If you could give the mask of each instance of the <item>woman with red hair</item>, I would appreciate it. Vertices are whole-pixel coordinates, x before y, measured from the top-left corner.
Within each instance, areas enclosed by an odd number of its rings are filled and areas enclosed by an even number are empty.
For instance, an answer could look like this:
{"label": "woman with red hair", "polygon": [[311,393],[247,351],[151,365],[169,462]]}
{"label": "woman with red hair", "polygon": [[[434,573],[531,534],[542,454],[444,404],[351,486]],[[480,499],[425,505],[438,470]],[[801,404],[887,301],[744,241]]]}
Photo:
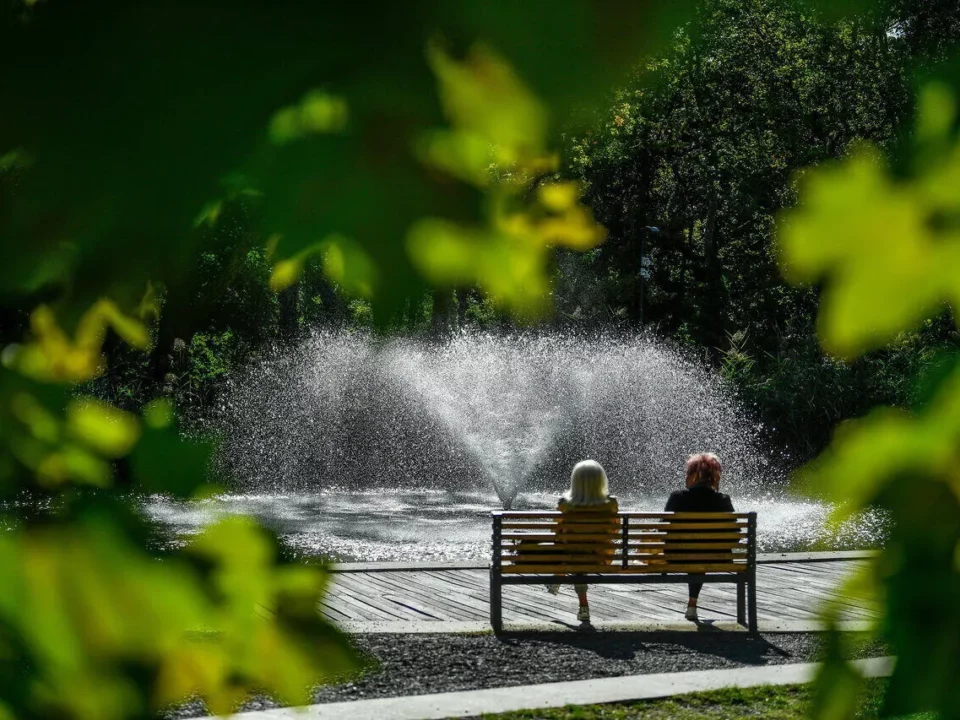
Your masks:
{"label": "woman with red hair", "polygon": [[[729,496],[719,492],[719,486],[722,468],[718,457],[712,453],[698,453],[689,457],[685,463],[686,481],[686,489],[673,492],[666,503],[665,510],[672,512],[734,512],[734,507]],[[689,586],[689,599],[685,615],[686,619],[696,622],[698,618],[697,613],[697,602],[703,583],[691,582]]]}

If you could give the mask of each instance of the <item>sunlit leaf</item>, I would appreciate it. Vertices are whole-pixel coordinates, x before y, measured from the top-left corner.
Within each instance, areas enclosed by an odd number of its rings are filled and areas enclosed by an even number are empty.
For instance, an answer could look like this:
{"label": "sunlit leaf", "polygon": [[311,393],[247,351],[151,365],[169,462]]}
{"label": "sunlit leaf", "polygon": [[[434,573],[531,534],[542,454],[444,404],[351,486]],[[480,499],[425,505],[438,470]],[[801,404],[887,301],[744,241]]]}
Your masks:
{"label": "sunlit leaf", "polygon": [[917,122],[915,132],[915,139],[918,143],[939,142],[947,137],[957,115],[957,107],[956,100],[950,88],[941,83],[933,82],[923,88],[918,99]]}
{"label": "sunlit leaf", "polygon": [[453,127],[475,138],[482,138],[491,146],[496,162],[509,165],[542,155],[546,148],[548,118],[545,108],[523,83],[506,61],[489,48],[476,45],[462,62],[454,60],[438,43],[429,45],[427,54],[431,67],[438,79],[443,108]]}
{"label": "sunlit leaf", "polygon": [[519,242],[508,236],[467,229],[446,221],[425,219],[413,226],[408,236],[408,250],[414,263],[421,273],[432,282],[456,284],[474,283],[480,286],[494,301],[519,313],[540,311],[545,306],[549,289],[544,273],[545,247],[534,243]]}
{"label": "sunlit leaf", "polygon": [[377,272],[375,264],[367,252],[359,244],[340,236],[329,237],[318,246],[322,257],[322,266],[327,276],[354,296],[369,298],[374,295],[377,279]]}
{"label": "sunlit leaf", "polygon": [[859,698],[865,679],[849,662],[842,650],[841,633],[833,627],[827,634],[827,653],[817,673],[809,715],[814,720],[847,720],[855,717]]}
{"label": "sunlit leaf", "polygon": [[73,401],[68,407],[66,417],[67,429],[71,436],[96,450],[105,457],[118,458],[127,454],[140,437],[140,428],[137,419],[132,415],[92,398],[85,398]]}
{"label": "sunlit leaf", "polygon": [[488,139],[481,135],[467,132],[456,133],[445,130],[434,130],[423,134],[415,147],[419,159],[426,164],[431,165],[462,181],[481,188],[490,185],[494,158],[493,149]]}
{"label": "sunlit leaf", "polygon": [[[275,689],[279,696],[291,701],[304,701],[309,695],[310,684],[352,667],[354,662],[352,651],[341,636],[319,621],[316,606],[325,587],[324,577],[318,569],[298,568],[272,568],[274,548],[262,531],[245,518],[235,518],[211,527],[191,544],[187,551],[216,562],[218,569],[211,578],[225,599],[220,608],[218,624],[225,630],[225,640],[234,671],[257,679]],[[272,624],[263,615],[273,619]]]}
{"label": "sunlit leaf", "polygon": [[84,448],[68,444],[47,454],[34,467],[39,485],[54,488],[72,482],[100,487],[109,487],[112,475],[111,467],[106,461]]}
{"label": "sunlit leaf", "polygon": [[[960,258],[960,231],[955,218],[960,205],[960,144],[952,133],[956,114],[955,99],[943,86],[930,86],[921,94],[912,168],[907,175],[894,177],[873,150],[861,148],[844,161],[809,171],[802,181],[799,208],[786,213],[780,232],[783,270],[793,281],[823,283],[818,330],[824,347],[850,358],[884,344],[960,297],[957,269]],[[806,492],[839,502],[834,521],[868,505],[878,505],[891,513],[891,534],[869,572],[843,588],[844,593],[881,601],[884,615],[880,628],[899,660],[886,692],[883,713],[894,715],[935,709],[945,716],[956,715],[959,675],[956,661],[960,624],[953,609],[960,576],[955,558],[960,534],[960,500],[956,470],[960,461],[960,368],[939,373],[935,392],[913,412],[883,407],[837,428],[830,448],[800,473],[800,481]],[[844,718],[853,716],[859,679],[833,646],[818,680],[813,712],[817,718]],[[836,619],[839,605],[827,604],[828,619]]]}
{"label": "sunlit leaf", "polygon": [[918,207],[910,193],[898,188],[887,177],[878,156],[863,150],[844,165],[819,169],[804,177],[801,207],[786,215],[780,235],[785,274],[796,281],[812,282],[826,275],[830,278],[822,296],[820,331],[826,348],[846,357],[888,340],[895,334],[919,321],[941,297],[941,288],[926,281],[938,258],[938,251],[927,234],[923,207]]}
{"label": "sunlit leaf", "polygon": [[278,261],[274,266],[270,279],[270,287],[275,292],[279,292],[293,285],[299,277],[307,260],[312,256],[320,256],[323,269],[328,278],[339,285],[348,293],[358,297],[369,298],[374,295],[378,275],[375,262],[359,243],[338,235],[332,235],[322,241],[304,249],[293,257]]}
{"label": "sunlit leaf", "polygon": [[161,312],[160,300],[155,287],[152,282],[148,281],[146,289],[137,308],[137,316],[140,320],[146,322],[151,321],[159,321]]}
{"label": "sunlit leaf", "polygon": [[[315,607],[325,582],[319,569],[273,567],[273,543],[247,521],[233,521],[213,527],[195,540],[192,551],[204,557],[212,569],[211,585],[182,561],[157,561],[136,550],[104,516],[90,516],[76,529],[50,528],[24,533],[5,533],[0,539],[0,579],[4,588],[0,602],[0,623],[17,629],[41,672],[31,701],[52,716],[105,720],[144,715],[196,693],[206,698],[211,709],[226,713],[251,690],[268,691],[289,702],[306,702],[313,683],[353,667],[353,655],[344,639],[321,620]],[[157,671],[148,709],[133,677],[121,671],[130,657]]]}
{"label": "sunlit leaf", "polygon": [[274,266],[269,281],[271,290],[275,292],[281,292],[296,283],[302,271],[304,262],[300,257],[294,257],[278,261]]}
{"label": "sunlit leaf", "polygon": [[144,408],[143,413],[144,421],[147,426],[153,429],[160,430],[170,427],[173,424],[175,416],[173,402],[165,397],[151,402]]}
{"label": "sunlit leaf", "polygon": [[55,443],[61,438],[61,432],[60,423],[53,413],[47,409],[32,395],[26,392],[18,392],[11,400],[10,406],[13,415],[28,428],[32,435],[39,440],[49,443]]}
{"label": "sunlit leaf", "polygon": [[87,330],[85,323],[90,322],[90,339],[92,343],[96,337],[98,344],[102,344],[102,331],[95,328],[96,318],[90,317],[92,313],[99,313],[100,319],[104,326],[113,329],[123,340],[134,348],[147,349],[150,345],[150,337],[147,328],[140,322],[123,314],[114,303],[108,300],[100,300],[91,311],[81,319],[81,324],[78,330],[78,341],[84,342],[84,334]]}
{"label": "sunlit leaf", "polygon": [[[938,224],[936,218],[960,206],[960,145],[951,139],[949,149],[918,169],[916,178],[893,180],[877,152],[862,146],[850,159],[811,170],[802,178],[800,206],[784,214],[779,237],[784,273],[795,282],[825,282],[818,327],[825,348],[841,356],[851,357],[888,342],[899,333],[912,328],[945,303],[960,300],[960,283],[954,270],[960,260],[960,229]],[[922,140],[946,142],[955,111],[953,98],[940,86],[925,92],[919,122]]]}
{"label": "sunlit leaf", "polygon": [[344,99],[318,90],[312,90],[306,94],[298,104],[283,108],[276,112],[270,122],[269,133],[271,141],[277,145],[283,145],[302,138],[312,133],[325,133],[340,132],[346,126],[349,114],[347,104]]}
{"label": "sunlit leaf", "polygon": [[4,357],[6,364],[37,380],[59,382],[78,382],[92,379],[102,371],[103,358],[101,352],[107,329],[111,328],[125,341],[135,347],[143,349],[149,347],[149,333],[143,324],[121,313],[114,303],[108,300],[100,300],[85,312],[78,323],[75,339],[71,339],[59,324],[51,307],[41,305],[31,315],[31,340],[17,348],[16,352]]}

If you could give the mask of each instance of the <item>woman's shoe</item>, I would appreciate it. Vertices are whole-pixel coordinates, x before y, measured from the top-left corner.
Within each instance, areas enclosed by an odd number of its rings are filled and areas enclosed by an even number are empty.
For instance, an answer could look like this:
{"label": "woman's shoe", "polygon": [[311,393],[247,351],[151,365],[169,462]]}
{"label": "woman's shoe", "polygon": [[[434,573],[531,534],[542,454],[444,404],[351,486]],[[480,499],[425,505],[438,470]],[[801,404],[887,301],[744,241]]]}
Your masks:
{"label": "woman's shoe", "polygon": [[553,595],[558,595],[560,590],[560,584],[549,584],[545,587],[549,593]]}
{"label": "woman's shoe", "polygon": [[698,620],[697,606],[689,604],[685,612],[685,618],[690,621],[697,622]]}
{"label": "woman's shoe", "polygon": [[578,611],[577,618],[580,622],[590,622],[590,611],[588,606],[581,606]]}

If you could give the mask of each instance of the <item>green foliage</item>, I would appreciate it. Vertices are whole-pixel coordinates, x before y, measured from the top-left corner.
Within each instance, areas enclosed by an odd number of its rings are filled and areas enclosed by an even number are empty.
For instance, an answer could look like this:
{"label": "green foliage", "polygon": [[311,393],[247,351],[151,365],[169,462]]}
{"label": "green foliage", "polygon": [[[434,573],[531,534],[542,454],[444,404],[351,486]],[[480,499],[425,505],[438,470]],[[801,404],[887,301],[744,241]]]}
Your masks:
{"label": "green foliage", "polygon": [[[817,313],[818,290],[792,287],[781,276],[776,239],[777,213],[796,204],[799,171],[824,160],[842,158],[868,140],[877,154],[896,156],[913,110],[912,83],[916,68],[925,69],[959,36],[960,12],[955,3],[871,2],[858,4],[777,0],[703,0],[693,22],[676,35],[664,54],[639,64],[631,81],[616,92],[590,132],[573,134],[568,172],[584,183],[586,200],[610,234],[604,245],[586,254],[560,256],[555,286],[558,315],[563,324],[645,326],[717,364],[768,429],[772,443],[786,447],[793,462],[809,458],[826,446],[833,424],[862,414],[875,404],[909,405],[913,399],[912,379],[933,363],[934,350],[957,351],[959,335],[940,323],[853,362],[841,362],[820,350],[810,318]],[[887,303],[897,300],[883,282],[874,284]],[[847,222],[846,207],[836,206],[836,222]]]}
{"label": "green foliage", "polygon": [[[954,95],[943,85],[928,85],[922,92],[916,128],[907,156],[906,173],[894,178],[870,149],[859,149],[840,165],[820,167],[805,174],[800,205],[785,217],[781,235],[784,270],[792,278],[825,283],[819,326],[824,346],[851,357],[889,341],[954,300],[957,287],[952,271],[959,238],[957,220],[960,184],[955,181],[960,153]],[[841,501],[836,518],[874,504],[890,511],[894,529],[865,585],[878,593],[884,612],[880,630],[899,657],[886,700],[886,712],[896,714],[930,709],[944,718],[960,717],[960,620],[955,610],[960,599],[960,485],[956,471],[960,418],[960,375],[955,369],[938,371],[935,387],[914,412],[882,408],[838,427],[829,450],[802,471],[799,480],[807,492]],[[824,671],[818,717],[847,716],[853,678],[837,653]]]}
{"label": "green foliage", "polygon": [[[319,314],[346,324],[387,326],[405,315],[422,323],[426,282],[441,286],[436,299],[477,284],[517,316],[542,312],[548,305],[549,245],[588,248],[604,234],[581,203],[577,183],[546,176],[556,167],[548,108],[562,115],[595,97],[624,63],[657,44],[689,2],[600,4],[563,0],[547,11],[525,3],[423,2],[383,5],[372,23],[369,8],[349,3],[336,8],[294,1],[240,6],[215,0],[138,3],[98,0],[92,4],[12,2],[0,4],[0,61],[8,69],[0,94],[0,332],[5,346],[0,374],[0,489],[9,494],[28,491],[50,502],[49,518],[5,516],[0,558],[4,595],[0,603],[0,713],[25,718],[140,718],[191,693],[223,713],[253,688],[293,702],[306,700],[310,685],[351,667],[350,653],[316,610],[326,577],[320,568],[283,566],[274,541],[244,522],[215,526],[161,562],[152,557],[141,520],[126,510],[134,493],[204,494],[207,447],[184,441],[172,421],[172,398],[183,415],[235,366],[263,346],[293,340]],[[105,399],[121,399],[124,409],[107,407]]]}
{"label": "green foliage", "polygon": [[918,332],[905,333],[889,346],[852,361],[845,361],[825,354],[807,324],[784,335],[775,351],[764,353],[752,351],[742,333],[733,337],[727,350],[721,353],[720,371],[736,390],[743,405],[754,410],[766,429],[771,442],[802,459],[812,457],[826,446],[837,423],[866,414],[874,405],[883,404],[907,408],[916,405],[923,395],[923,379],[938,370],[947,359],[956,355],[960,339],[948,317],[926,322]]}
{"label": "green foliage", "polygon": [[[307,567],[274,568],[273,545],[260,531],[240,519],[211,527],[190,544],[185,555],[198,561],[195,568],[184,560],[158,561],[133,548],[112,517],[92,514],[81,516],[73,526],[25,529],[5,534],[0,544],[0,565],[5,592],[0,603],[0,626],[7,650],[2,659],[4,704],[19,717],[115,718],[145,716],[196,692],[205,695],[212,710],[227,713],[253,687],[270,687],[288,702],[304,702],[309,684],[318,680],[312,668],[322,666],[332,673],[353,667],[350,651],[332,629],[317,625],[315,606],[323,590],[323,575]],[[131,661],[150,671],[146,674],[125,669]],[[266,622],[252,608],[274,615],[274,622]],[[188,628],[205,631],[203,636],[191,637],[183,632]],[[216,569],[205,579],[202,563]]]}
{"label": "green foliage", "polygon": [[[887,175],[882,159],[865,147],[835,168],[824,167],[807,177],[802,188],[803,206],[792,213],[785,214],[781,234],[784,272],[797,282],[820,278],[828,269],[834,279],[821,294],[820,330],[826,349],[840,356],[853,356],[886,343],[904,329],[911,329],[946,301],[955,304],[960,296],[960,286],[952,270],[957,260],[953,224],[933,222],[935,218],[954,216],[960,207],[956,193],[960,180],[960,146],[945,141],[946,132],[956,119],[952,93],[945,86],[931,85],[921,95],[916,139],[924,153],[935,153],[912,180],[896,182]],[[848,242],[832,245],[810,241],[813,237],[848,236]]]}
{"label": "green foliage", "polygon": [[[754,353],[776,352],[784,328],[813,313],[816,298],[786,286],[780,275],[773,243],[776,212],[795,203],[794,172],[824,159],[843,156],[852,142],[864,139],[891,145],[911,102],[905,46],[886,33],[892,17],[874,23],[858,16],[834,24],[788,0],[710,0],[700,3],[694,24],[677,34],[667,54],[639,65],[632,81],[616,93],[597,128],[574,139],[570,170],[586,185],[585,199],[609,231],[609,240],[590,261],[593,271],[608,287],[603,302],[585,306],[581,312],[606,313],[608,308],[631,324],[653,324],[668,336],[683,330],[701,347],[725,347],[728,335],[744,331]],[[643,278],[643,257],[649,258],[648,277]]]}

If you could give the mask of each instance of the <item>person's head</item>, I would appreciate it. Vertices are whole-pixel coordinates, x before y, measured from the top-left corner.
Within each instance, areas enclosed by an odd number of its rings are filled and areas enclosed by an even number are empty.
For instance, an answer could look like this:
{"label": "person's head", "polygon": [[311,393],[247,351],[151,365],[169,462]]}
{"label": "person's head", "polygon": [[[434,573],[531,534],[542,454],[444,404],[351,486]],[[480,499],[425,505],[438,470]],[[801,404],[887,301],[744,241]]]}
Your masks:
{"label": "person's head", "polygon": [[719,486],[722,468],[719,458],[714,453],[699,453],[690,456],[685,463],[686,481],[686,487],[691,487],[696,484],[705,483],[709,484],[716,490]]}
{"label": "person's head", "polygon": [[585,460],[576,464],[572,470],[570,488],[564,496],[571,505],[598,505],[606,503],[609,499],[608,490],[608,479],[602,466],[594,460]]}

